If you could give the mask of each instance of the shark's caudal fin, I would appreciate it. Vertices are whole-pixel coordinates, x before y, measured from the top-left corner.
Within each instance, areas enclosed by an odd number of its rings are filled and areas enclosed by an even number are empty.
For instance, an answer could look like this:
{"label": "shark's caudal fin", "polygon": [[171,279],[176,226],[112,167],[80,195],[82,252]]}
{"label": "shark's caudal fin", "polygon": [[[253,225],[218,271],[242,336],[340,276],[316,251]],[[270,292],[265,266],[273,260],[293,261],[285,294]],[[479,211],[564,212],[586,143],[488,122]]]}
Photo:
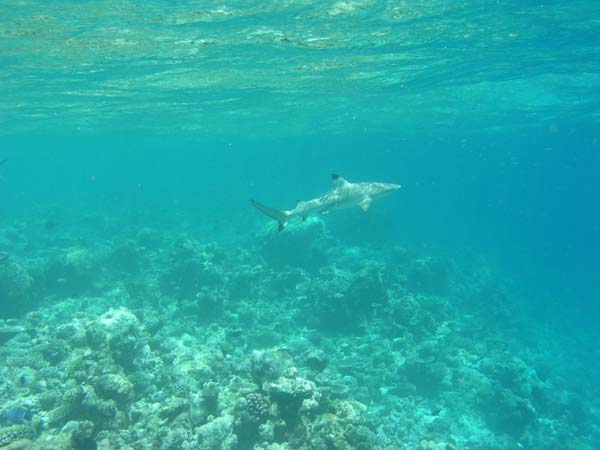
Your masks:
{"label": "shark's caudal fin", "polygon": [[278,230],[281,231],[287,226],[290,215],[287,211],[279,210],[270,208],[255,201],[251,199],[251,204],[257,209],[266,215],[278,221],[279,225]]}

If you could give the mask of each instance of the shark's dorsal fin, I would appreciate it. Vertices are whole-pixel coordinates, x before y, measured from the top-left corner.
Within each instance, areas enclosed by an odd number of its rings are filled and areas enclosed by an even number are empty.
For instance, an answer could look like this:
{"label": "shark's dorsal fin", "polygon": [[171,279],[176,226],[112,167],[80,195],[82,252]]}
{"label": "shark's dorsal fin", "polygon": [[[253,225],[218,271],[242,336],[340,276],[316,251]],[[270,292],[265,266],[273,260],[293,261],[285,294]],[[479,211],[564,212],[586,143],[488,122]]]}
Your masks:
{"label": "shark's dorsal fin", "polygon": [[332,179],[333,188],[335,189],[335,188],[343,186],[343,185],[348,183],[345,179],[334,173],[331,175]]}

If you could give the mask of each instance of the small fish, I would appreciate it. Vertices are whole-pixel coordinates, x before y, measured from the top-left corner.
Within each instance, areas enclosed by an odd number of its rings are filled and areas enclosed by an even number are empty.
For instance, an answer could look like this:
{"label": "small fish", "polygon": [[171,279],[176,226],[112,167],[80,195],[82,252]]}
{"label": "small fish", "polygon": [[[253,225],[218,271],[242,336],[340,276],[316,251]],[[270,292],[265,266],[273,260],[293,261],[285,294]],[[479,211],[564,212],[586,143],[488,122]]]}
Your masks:
{"label": "small fish", "polygon": [[431,415],[434,416],[439,416],[442,411],[442,408],[434,408],[433,410],[432,408]]}
{"label": "small fish", "polygon": [[51,231],[55,230],[57,228],[58,224],[57,222],[51,219],[50,219],[43,221],[43,226],[46,230]]}
{"label": "small fish", "polygon": [[13,407],[4,411],[4,417],[8,425],[16,425],[23,424],[31,418],[29,411],[23,408],[19,407]]}

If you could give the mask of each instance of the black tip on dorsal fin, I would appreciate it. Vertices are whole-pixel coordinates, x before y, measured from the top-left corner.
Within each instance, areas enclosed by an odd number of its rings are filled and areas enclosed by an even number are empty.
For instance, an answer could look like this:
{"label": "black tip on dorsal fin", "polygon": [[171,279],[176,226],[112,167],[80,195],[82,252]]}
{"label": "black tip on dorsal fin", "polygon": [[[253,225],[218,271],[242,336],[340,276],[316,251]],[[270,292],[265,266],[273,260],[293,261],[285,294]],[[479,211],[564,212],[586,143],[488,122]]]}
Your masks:
{"label": "black tip on dorsal fin", "polygon": [[334,173],[332,173],[331,176],[333,181],[337,180],[339,177],[339,175]]}

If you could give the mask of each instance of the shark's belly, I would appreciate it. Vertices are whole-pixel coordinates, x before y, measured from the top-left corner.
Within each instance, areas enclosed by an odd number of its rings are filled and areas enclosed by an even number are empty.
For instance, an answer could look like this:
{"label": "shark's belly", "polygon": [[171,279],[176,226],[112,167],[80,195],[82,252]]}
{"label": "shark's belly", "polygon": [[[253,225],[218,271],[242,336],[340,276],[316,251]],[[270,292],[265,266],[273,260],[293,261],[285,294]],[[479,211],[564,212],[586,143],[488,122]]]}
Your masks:
{"label": "shark's belly", "polygon": [[316,213],[325,214],[331,211],[348,208],[352,207],[357,205],[357,200],[351,195],[346,195],[332,194],[322,198],[315,200],[314,209]]}

